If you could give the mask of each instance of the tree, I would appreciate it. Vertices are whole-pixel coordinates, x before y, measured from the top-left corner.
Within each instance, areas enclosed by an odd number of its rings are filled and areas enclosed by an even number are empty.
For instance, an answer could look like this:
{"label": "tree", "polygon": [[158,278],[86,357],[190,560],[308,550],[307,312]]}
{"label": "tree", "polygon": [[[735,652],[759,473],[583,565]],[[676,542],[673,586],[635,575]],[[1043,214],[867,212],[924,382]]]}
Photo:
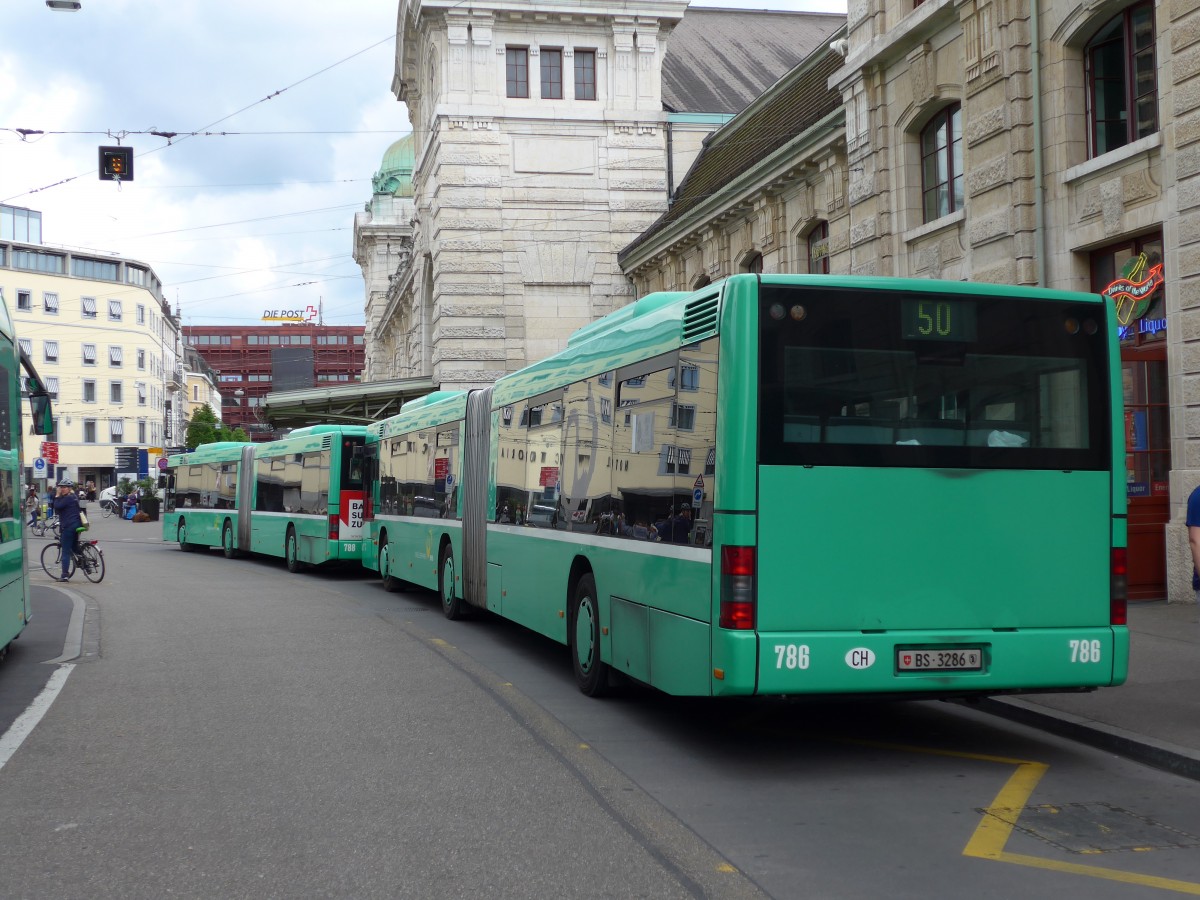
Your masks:
{"label": "tree", "polygon": [[219,423],[213,410],[209,404],[205,403],[195,410],[186,427],[185,444],[188,449],[195,449],[202,445],[222,441],[247,442],[250,438],[243,429],[224,426]]}

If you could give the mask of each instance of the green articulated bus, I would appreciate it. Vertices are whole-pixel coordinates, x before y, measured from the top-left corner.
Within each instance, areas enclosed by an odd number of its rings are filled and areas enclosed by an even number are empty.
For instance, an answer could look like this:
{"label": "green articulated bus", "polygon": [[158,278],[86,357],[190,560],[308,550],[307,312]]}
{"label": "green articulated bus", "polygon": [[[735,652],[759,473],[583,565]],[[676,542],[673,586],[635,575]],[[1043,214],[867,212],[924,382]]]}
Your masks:
{"label": "green articulated bus", "polygon": [[281,440],[260,444],[227,442],[204,445],[191,452],[169,457],[163,539],[178,542],[183,551],[220,546],[229,559],[245,551],[285,558],[288,569],[295,572],[306,566],[348,560],[358,563],[362,554],[365,426],[319,425],[295,430]]}
{"label": "green articulated bus", "polygon": [[447,616],[482,607],[568,645],[583,692],[601,693],[614,670],[669,693],[683,695],[885,694],[930,696],[1095,688],[1125,681],[1129,646],[1125,615],[1126,528],[1117,330],[1113,307],[1097,295],[968,283],[826,276],[740,275],[690,293],[656,293],[578,330],[561,352],[478,391],[429,397],[369,430],[370,502],[363,562],[385,578],[438,588]]}
{"label": "green articulated bus", "polygon": [[30,399],[34,434],[53,435],[54,424],[49,395],[28,354],[20,347],[10,315],[0,292],[0,660],[6,655],[10,643],[20,635],[32,617],[29,580],[25,562],[25,533],[21,508],[24,495],[23,480],[21,408],[20,401],[22,392],[21,367],[30,375],[25,387]]}

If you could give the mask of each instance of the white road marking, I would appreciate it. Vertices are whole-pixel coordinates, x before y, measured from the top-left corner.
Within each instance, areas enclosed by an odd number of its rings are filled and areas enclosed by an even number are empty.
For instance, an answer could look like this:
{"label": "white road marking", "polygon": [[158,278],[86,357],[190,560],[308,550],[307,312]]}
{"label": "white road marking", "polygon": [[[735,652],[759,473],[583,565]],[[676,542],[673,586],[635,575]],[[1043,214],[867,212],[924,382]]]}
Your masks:
{"label": "white road marking", "polygon": [[0,770],[6,764],[47,712],[64,685],[75,664],[64,664],[54,672],[41,692],[0,738]]}

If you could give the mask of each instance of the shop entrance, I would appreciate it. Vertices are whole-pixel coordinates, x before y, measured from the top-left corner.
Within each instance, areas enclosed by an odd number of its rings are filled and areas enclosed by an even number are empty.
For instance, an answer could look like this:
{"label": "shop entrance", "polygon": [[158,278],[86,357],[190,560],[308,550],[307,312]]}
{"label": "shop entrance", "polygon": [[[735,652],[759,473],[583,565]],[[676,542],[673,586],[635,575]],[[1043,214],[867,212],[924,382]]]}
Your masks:
{"label": "shop entrance", "polygon": [[[1165,526],[1169,518],[1170,424],[1166,354],[1166,322],[1164,308],[1164,292],[1161,285],[1146,296],[1138,312],[1121,330],[1121,357],[1124,415],[1126,486],[1128,501],[1128,583],[1130,600],[1158,600],[1167,597],[1166,576]],[[1091,253],[1092,289],[1100,292],[1131,272],[1135,280],[1143,279],[1146,268],[1162,262],[1162,237],[1158,234],[1125,241]]]}

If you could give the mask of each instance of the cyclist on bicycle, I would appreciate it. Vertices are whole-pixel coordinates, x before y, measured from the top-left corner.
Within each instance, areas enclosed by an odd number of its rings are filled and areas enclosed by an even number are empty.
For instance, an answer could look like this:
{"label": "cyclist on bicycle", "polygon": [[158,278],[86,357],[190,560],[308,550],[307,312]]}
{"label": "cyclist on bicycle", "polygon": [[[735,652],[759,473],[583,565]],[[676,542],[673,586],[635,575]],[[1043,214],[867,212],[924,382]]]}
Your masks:
{"label": "cyclist on bicycle", "polygon": [[59,481],[57,496],[53,499],[52,510],[59,518],[61,535],[60,539],[61,547],[62,572],[59,581],[64,582],[69,581],[70,564],[77,547],[78,531],[82,526],[79,503],[77,499],[73,482],[69,480]]}

